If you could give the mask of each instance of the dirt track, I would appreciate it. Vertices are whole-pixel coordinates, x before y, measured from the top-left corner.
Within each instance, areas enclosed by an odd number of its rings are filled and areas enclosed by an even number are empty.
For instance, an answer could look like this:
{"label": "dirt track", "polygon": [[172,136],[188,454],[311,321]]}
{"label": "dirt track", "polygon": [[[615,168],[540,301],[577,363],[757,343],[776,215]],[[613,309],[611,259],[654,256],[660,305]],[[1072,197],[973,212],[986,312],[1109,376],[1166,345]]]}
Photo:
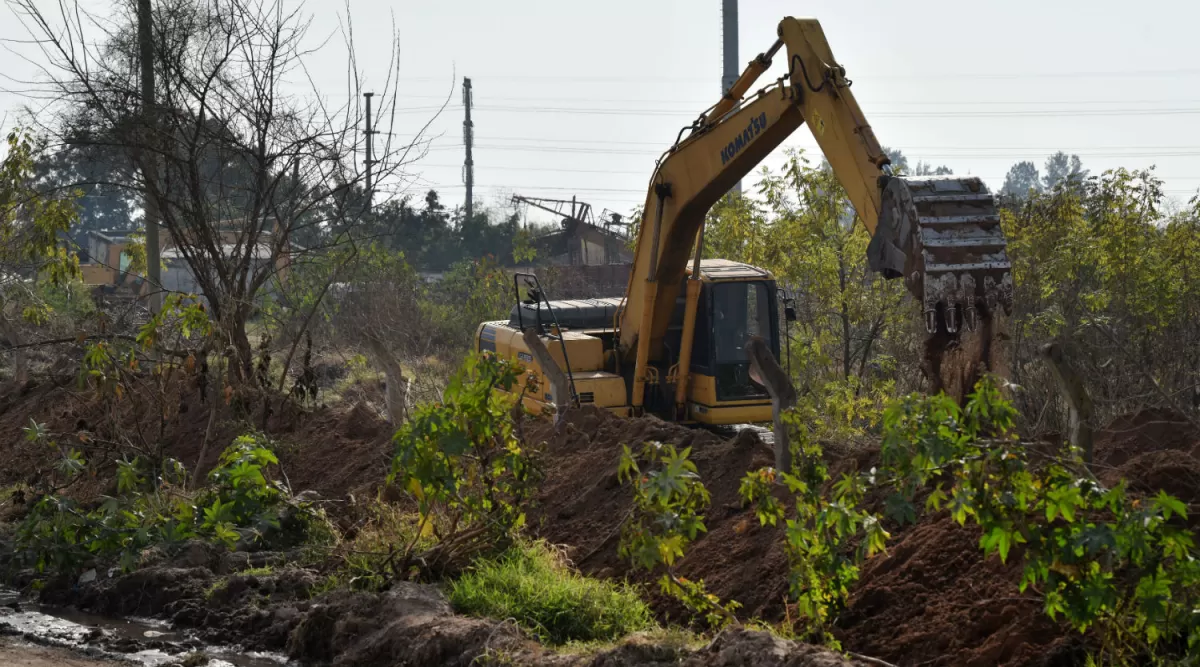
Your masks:
{"label": "dirt track", "polygon": [[94,667],[113,666],[127,664],[114,661],[86,658],[65,649],[37,646],[20,642],[9,638],[0,638],[0,665],[7,667]]}

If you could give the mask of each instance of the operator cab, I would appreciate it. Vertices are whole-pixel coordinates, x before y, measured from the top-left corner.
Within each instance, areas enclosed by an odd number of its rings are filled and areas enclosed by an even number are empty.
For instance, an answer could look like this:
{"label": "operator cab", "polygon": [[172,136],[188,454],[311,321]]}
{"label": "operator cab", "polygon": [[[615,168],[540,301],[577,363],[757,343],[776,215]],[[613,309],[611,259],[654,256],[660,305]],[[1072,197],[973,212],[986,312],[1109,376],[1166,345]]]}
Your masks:
{"label": "operator cab", "polygon": [[[702,408],[711,408],[731,402],[759,402],[770,401],[766,388],[753,380],[745,347],[751,337],[761,337],[767,342],[772,354],[779,358],[780,342],[779,311],[776,284],[769,271],[743,263],[717,259],[701,260],[702,286],[698,304],[689,380],[691,402]],[[683,289],[665,341],[669,366],[677,361],[682,333]],[[647,408],[653,411],[672,409],[674,386],[664,385],[661,392],[649,390]]]}

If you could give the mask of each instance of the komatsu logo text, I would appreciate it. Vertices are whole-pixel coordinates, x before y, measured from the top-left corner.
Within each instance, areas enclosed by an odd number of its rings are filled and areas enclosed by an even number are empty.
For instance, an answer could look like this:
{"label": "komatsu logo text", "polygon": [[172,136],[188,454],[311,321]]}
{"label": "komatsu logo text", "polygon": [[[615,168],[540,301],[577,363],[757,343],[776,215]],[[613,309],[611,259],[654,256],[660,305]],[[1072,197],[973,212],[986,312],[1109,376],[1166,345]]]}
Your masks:
{"label": "komatsu logo text", "polygon": [[722,166],[726,164],[745,148],[757,136],[767,128],[767,117],[764,112],[758,116],[752,118],[750,122],[742,132],[721,151]]}

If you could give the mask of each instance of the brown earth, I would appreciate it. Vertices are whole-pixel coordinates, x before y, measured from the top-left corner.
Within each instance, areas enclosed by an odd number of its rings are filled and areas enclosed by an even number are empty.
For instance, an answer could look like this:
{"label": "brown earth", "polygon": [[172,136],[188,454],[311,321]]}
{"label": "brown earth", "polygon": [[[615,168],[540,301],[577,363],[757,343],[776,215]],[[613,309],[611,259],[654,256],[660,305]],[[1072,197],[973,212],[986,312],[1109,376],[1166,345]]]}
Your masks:
{"label": "brown earth", "polygon": [[[547,476],[531,521],[537,534],[568,547],[571,558],[583,572],[614,578],[628,576],[629,567],[616,555],[619,526],[631,507],[630,494],[616,480],[620,447],[655,440],[693,447],[692,457],[712,497],[706,532],[692,547],[680,566],[682,576],[703,580],[714,594],[741,602],[743,615],[783,621],[789,584],[781,528],[761,528],[752,513],[742,508],[737,488],[744,472],[773,463],[772,451],[748,431],[730,439],[649,418],[623,420],[592,408],[571,412],[562,430],[542,420],[527,428],[530,441],[546,443]],[[977,534],[935,514],[904,530],[893,527],[888,553],[868,561],[836,632],[848,649],[903,665],[1081,665],[1086,639],[1045,618],[1038,598],[1017,591],[1018,569],[981,556]],[[278,440],[282,467],[295,490],[313,489],[332,501],[374,492],[386,475],[390,427],[372,410],[359,403],[351,408],[303,410],[284,404],[268,422],[268,433]],[[1160,411],[1147,411],[1119,420],[1096,435],[1095,468],[1102,482],[1110,484],[1124,477],[1135,492],[1167,491],[1200,510],[1200,434],[1186,418]],[[69,387],[44,385],[0,396],[0,486],[27,480],[49,469],[56,453],[24,439],[21,430],[32,417],[47,423],[51,431],[69,435],[85,424],[95,436],[104,411],[95,401]],[[176,417],[164,434],[167,452],[192,467],[199,454],[209,419],[206,406]],[[288,646],[294,625],[270,633],[270,619],[187,617],[204,604],[157,610],[172,615],[191,608],[178,620],[201,626],[257,628],[277,646]],[[219,424],[201,468],[210,467],[222,447],[241,431],[235,424]],[[844,470],[870,465],[877,452],[869,449],[839,453],[830,468]],[[111,481],[101,472],[71,491],[81,497],[103,491]],[[662,618],[686,620],[682,609],[670,600],[653,600]],[[469,623],[449,634],[477,647],[475,629]],[[650,664],[657,647],[637,660],[594,664]],[[372,617],[387,610],[373,606],[363,614]],[[390,647],[356,647],[386,654]],[[354,630],[354,647],[365,633]],[[199,594],[189,582],[188,597]],[[339,645],[343,655],[352,645]]]}
{"label": "brown earth", "polygon": [[[630,493],[617,483],[617,467],[622,443],[635,448],[648,439],[694,447],[692,457],[713,499],[704,534],[694,543],[678,568],[684,577],[703,580],[713,594],[742,603],[744,615],[783,621],[788,588],[787,565],[780,529],[760,528],[752,512],[742,509],[737,489],[743,472],[773,463],[770,450],[747,431],[730,440],[649,418],[623,420],[589,408],[572,413],[561,431],[543,423],[532,434],[547,443],[548,470],[535,527],[548,540],[568,545],[571,558],[585,573],[618,578],[629,570],[617,555],[618,528],[631,507]],[[978,533],[941,515],[925,516],[915,527],[893,527],[888,551],[867,562],[836,632],[848,649],[903,665],[1081,665],[1087,648],[1085,638],[1048,619],[1035,595],[1019,593],[1020,568],[982,557]],[[1096,467],[1103,482],[1126,478],[1134,491],[1156,492],[1160,487],[1195,506],[1200,503],[1200,434],[1185,419],[1162,412],[1146,412],[1119,421],[1096,435]],[[830,465],[841,471],[870,465],[878,450],[862,450]],[[683,610],[665,600],[655,600],[661,615],[680,619]]]}
{"label": "brown earth", "polygon": [[[71,380],[60,383],[30,384],[0,396],[0,487],[37,480],[49,474],[57,460],[57,452],[45,445],[27,440],[22,432],[32,419],[42,423],[62,446],[80,448],[87,459],[99,462],[94,472],[66,491],[83,500],[112,491],[115,450],[101,444],[143,433],[147,442],[161,442],[164,455],[181,461],[189,469],[206,473],[216,462],[222,450],[249,427],[229,417],[233,409],[222,405],[208,444],[204,442],[210,418],[211,399],[203,405],[194,391],[185,391],[182,402],[189,404],[188,411],[174,414],[166,423],[161,440],[152,436],[158,422],[151,413],[158,403],[127,396],[112,413],[91,393],[78,391]],[[301,409],[294,402],[274,400],[266,431],[278,443],[276,449],[284,475],[294,491],[313,490],[325,499],[343,499],[350,493],[360,496],[371,493],[385,477],[390,459],[390,427],[377,413],[360,402],[350,407]]]}
{"label": "brown earth", "polygon": [[113,667],[125,664],[114,660],[105,660],[82,656],[72,651],[61,648],[32,645],[12,638],[0,637],[0,665],[7,667]]}
{"label": "brown earth", "polygon": [[510,623],[456,615],[438,586],[400,581],[385,593],[338,591],[312,596],[315,572],[283,564],[268,574],[229,574],[221,581],[217,575],[247,564],[198,542],[171,561],[160,563],[112,580],[102,578],[80,586],[60,582],[49,587],[43,597],[107,615],[155,616],[170,619],[175,628],[196,628],[198,640],[224,645],[236,642],[255,649],[281,652],[302,664],[341,667],[408,667],[504,664],[519,667],[630,667],[651,665],[697,667],[865,667],[868,663],[846,658],[828,650],[776,638],[764,632],[737,631],[720,634],[708,646],[698,649],[661,643],[635,636],[615,647],[592,654],[559,653],[537,645]]}

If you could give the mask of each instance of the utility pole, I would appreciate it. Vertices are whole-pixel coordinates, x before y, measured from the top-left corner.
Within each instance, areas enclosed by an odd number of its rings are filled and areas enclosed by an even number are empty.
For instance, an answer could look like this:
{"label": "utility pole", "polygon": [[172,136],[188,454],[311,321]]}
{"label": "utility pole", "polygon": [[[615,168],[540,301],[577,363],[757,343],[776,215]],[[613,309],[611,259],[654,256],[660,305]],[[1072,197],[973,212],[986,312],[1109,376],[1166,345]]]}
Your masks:
{"label": "utility pole", "polygon": [[465,199],[465,221],[470,221],[473,214],[473,188],[474,184],[472,151],[473,145],[473,124],[471,118],[472,95],[471,82],[470,78],[464,77],[463,86],[463,102],[465,110],[464,131],[465,161],[464,165]]}
{"label": "utility pole", "polygon": [[157,183],[157,154],[150,144],[157,141],[155,97],[154,50],[152,31],[152,19],[151,0],[138,0],[138,33],[140,57],[142,110],[144,130],[142,163],[145,192],[143,202],[146,237],[147,279],[151,290],[149,306],[152,313],[156,314],[161,310],[162,296],[159,211],[151,189],[152,185]]}
{"label": "utility pole", "polygon": [[[738,35],[738,0],[722,0],[722,39],[723,73],[721,81],[721,94],[724,95],[730,90],[741,74],[740,69]],[[742,190],[740,179],[734,186],[731,191],[740,194]]]}
{"label": "utility pole", "polygon": [[366,127],[365,131],[366,145],[366,157],[365,161],[367,209],[370,210],[373,204],[373,191],[372,170],[375,162],[373,158],[373,136],[375,132],[372,128],[372,98],[374,93],[368,92],[363,94],[366,99]]}

